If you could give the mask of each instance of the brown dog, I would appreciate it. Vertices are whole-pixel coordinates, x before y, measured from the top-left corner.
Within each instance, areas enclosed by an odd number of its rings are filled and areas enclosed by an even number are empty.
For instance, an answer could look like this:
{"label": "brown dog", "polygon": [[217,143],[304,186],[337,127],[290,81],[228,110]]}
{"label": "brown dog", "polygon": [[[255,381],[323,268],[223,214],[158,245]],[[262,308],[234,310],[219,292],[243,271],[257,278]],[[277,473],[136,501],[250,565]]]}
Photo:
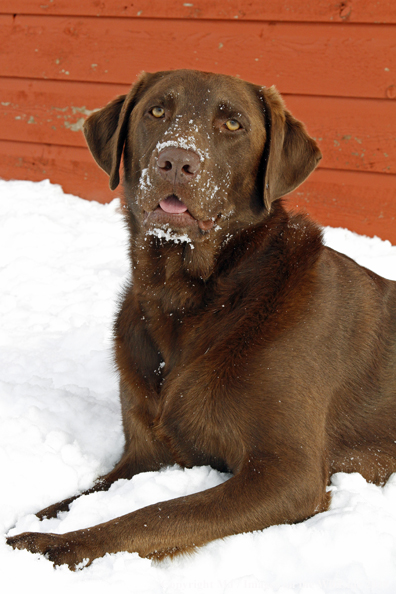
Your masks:
{"label": "brown dog", "polygon": [[[176,463],[182,466],[207,465],[234,474],[229,480],[211,490],[153,505],[95,527],[62,535],[27,533],[7,539],[12,546],[42,553],[57,564],[67,563],[72,569],[81,562],[119,551],[136,551],[142,556],[159,558],[191,550],[214,539],[283,523],[299,522],[328,507],[329,499],[326,489],[332,472],[359,472],[368,480],[383,484],[396,469],[396,285],[357,265],[350,259],[322,245],[320,230],[304,216],[287,214],[278,199],[298,186],[315,167],[321,156],[315,143],[285,108],[276,90],[259,87],[232,77],[189,71],[143,74],[127,96],[120,97],[88,118],[85,127],[87,142],[97,163],[109,174],[112,189],[118,185],[121,156],[124,163],[125,214],[131,232],[130,249],[133,283],[126,289],[115,326],[115,357],[120,375],[125,451],[117,466],[88,492],[108,489],[115,480]],[[74,497],[39,512],[39,517],[52,517],[69,506]]]}

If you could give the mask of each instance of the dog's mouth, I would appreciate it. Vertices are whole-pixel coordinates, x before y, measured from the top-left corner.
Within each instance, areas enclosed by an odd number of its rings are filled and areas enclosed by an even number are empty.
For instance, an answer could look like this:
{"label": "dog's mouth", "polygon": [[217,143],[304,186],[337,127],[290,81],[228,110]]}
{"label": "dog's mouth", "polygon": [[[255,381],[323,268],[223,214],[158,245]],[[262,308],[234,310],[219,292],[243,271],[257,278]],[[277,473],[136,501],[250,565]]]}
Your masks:
{"label": "dog's mouth", "polygon": [[146,221],[151,223],[164,224],[179,228],[184,227],[198,226],[201,231],[209,231],[215,225],[215,219],[200,220],[194,217],[189,211],[187,206],[174,194],[173,194],[160,201],[157,207],[152,211],[146,214]]}

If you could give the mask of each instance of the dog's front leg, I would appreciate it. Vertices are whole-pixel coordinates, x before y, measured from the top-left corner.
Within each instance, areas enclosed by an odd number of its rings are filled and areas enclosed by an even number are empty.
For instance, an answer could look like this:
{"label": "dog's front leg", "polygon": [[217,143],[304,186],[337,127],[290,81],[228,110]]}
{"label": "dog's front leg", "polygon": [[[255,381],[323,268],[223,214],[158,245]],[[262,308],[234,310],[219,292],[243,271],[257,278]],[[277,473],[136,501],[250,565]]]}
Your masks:
{"label": "dog's front leg", "polygon": [[114,553],[122,551],[137,552],[141,557],[160,558],[190,551],[215,539],[244,532],[262,529],[271,525],[300,521],[326,508],[328,501],[325,487],[319,473],[315,478],[300,468],[293,471],[274,462],[268,464],[250,459],[238,474],[219,486],[193,495],[159,503],[93,527],[62,535],[34,533],[26,533],[8,538],[8,543],[15,548],[24,549],[43,554],[57,565],[66,564],[73,570],[81,563],[88,564],[107,553]]}
{"label": "dog's front leg", "polygon": [[[124,432],[126,439],[123,455],[114,468],[107,474],[99,478],[94,486],[83,492],[47,507],[36,514],[40,519],[56,517],[60,512],[68,511],[71,503],[82,495],[88,495],[95,492],[108,490],[114,482],[120,479],[130,479],[137,473],[158,470],[162,467],[176,463],[166,445],[158,440],[153,432],[150,422],[151,418],[141,406],[139,407],[136,395],[137,389],[135,385],[135,394],[126,384],[121,381],[120,391],[123,414]],[[155,399],[148,390],[144,391],[142,386],[139,399],[145,403]]]}

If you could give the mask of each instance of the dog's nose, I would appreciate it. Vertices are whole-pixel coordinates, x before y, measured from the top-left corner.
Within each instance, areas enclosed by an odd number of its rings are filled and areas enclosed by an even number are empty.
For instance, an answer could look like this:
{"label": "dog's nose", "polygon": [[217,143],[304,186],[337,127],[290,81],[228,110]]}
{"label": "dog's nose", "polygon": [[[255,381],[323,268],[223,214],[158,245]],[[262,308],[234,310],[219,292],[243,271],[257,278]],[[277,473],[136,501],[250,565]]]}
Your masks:
{"label": "dog's nose", "polygon": [[191,150],[171,146],[166,148],[159,153],[157,161],[157,168],[162,177],[173,183],[180,184],[186,183],[193,179],[200,169],[200,158],[198,154]]}

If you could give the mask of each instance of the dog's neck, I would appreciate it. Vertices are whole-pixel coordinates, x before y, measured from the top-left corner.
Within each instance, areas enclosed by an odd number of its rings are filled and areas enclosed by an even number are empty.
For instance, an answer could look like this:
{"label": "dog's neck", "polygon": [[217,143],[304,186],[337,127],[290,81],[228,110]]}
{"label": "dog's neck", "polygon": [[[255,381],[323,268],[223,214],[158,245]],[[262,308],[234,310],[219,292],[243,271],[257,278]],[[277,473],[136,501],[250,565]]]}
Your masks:
{"label": "dog's neck", "polygon": [[[278,232],[280,227],[287,225],[287,215],[280,205],[263,223],[247,229],[225,228],[221,233],[213,234],[208,240],[193,243],[188,241],[167,239],[160,233],[154,235],[143,233],[141,229],[130,222],[131,238],[130,248],[132,264],[133,290],[140,303],[144,304],[148,311],[159,311],[167,315],[182,316],[205,307],[212,297],[219,280],[233,270],[243,267],[243,261],[249,258],[253,251],[263,249],[272,234]],[[251,250],[254,244],[255,250]]]}
{"label": "dog's neck", "polygon": [[[211,273],[205,278],[192,274],[191,261],[194,256],[199,264],[199,258],[208,258],[208,254],[195,245],[165,241],[151,235],[145,237],[142,233],[131,234],[132,282],[128,292],[156,347],[170,369],[179,362],[180,353],[188,347],[189,341],[194,342],[192,328],[198,332],[203,320],[210,320],[225,307],[230,312],[242,299],[245,304],[244,311],[254,310],[257,302],[270,304],[269,311],[277,302],[279,293],[294,284],[298,284],[314,265],[323,246],[319,229],[303,217],[290,217],[280,205],[263,222],[244,230],[230,238],[223,237],[221,245],[210,243],[215,248],[209,254],[212,264]],[[184,328],[189,328],[187,336]]]}
{"label": "dog's neck", "polygon": [[212,282],[218,256],[222,246],[213,243],[209,244],[198,243],[194,244],[187,242],[178,243],[161,239],[152,235],[132,237],[131,245],[134,289],[140,301],[154,305],[165,314],[173,314],[195,310],[201,306],[205,293]]}

